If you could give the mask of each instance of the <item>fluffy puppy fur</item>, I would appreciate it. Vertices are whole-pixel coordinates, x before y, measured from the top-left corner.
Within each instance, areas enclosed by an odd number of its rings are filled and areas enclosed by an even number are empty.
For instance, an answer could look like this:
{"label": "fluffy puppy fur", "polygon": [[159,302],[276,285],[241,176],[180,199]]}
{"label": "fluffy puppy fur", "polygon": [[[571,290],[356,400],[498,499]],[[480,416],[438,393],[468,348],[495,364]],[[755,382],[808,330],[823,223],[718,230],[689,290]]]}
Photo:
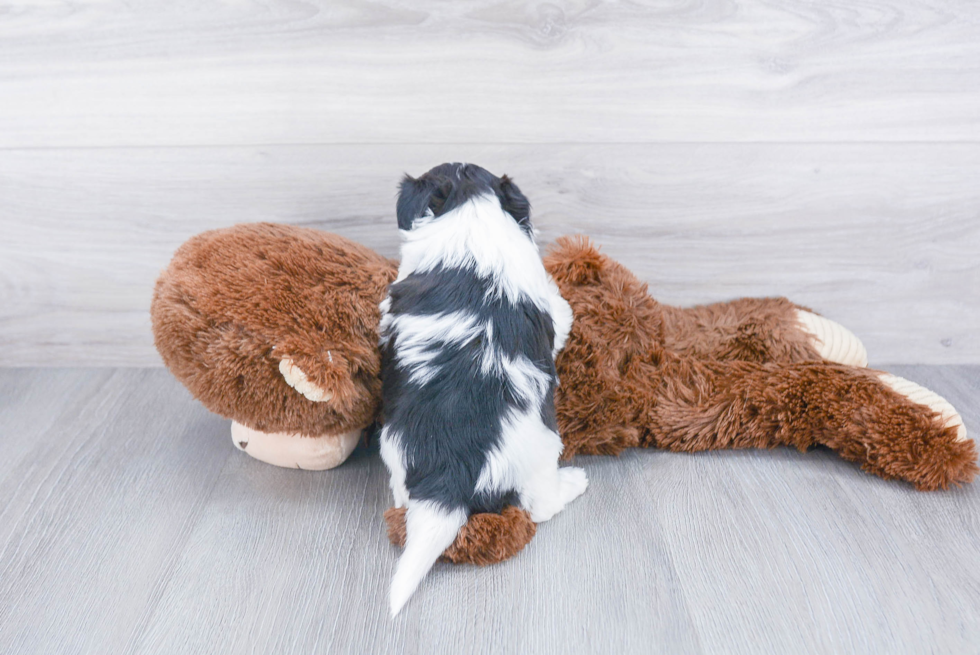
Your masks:
{"label": "fluffy puppy fur", "polygon": [[381,305],[382,395],[384,426],[381,435],[381,454],[388,468],[396,507],[406,507],[406,545],[393,579],[390,598],[392,615],[397,614],[437,559],[452,543],[472,512],[497,512],[514,503],[526,509],[535,523],[547,520],[585,490],[587,482],[583,469],[557,467],[563,444],[558,434],[554,403],[556,376],[554,356],[567,337],[572,321],[571,310],[546,272],[532,235],[528,201],[508,177],[498,178],[475,164],[442,164],[417,179],[403,179],[396,212],[403,242],[398,276]]}

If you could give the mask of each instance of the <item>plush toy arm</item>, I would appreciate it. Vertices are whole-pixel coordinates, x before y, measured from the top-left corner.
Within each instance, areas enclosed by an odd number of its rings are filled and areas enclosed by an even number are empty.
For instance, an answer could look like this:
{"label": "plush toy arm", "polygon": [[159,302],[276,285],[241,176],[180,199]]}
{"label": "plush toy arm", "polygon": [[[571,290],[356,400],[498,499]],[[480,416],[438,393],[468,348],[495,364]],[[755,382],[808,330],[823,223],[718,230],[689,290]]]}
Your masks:
{"label": "plush toy arm", "polygon": [[663,312],[665,346],[679,355],[710,359],[789,363],[820,360],[864,368],[868,363],[866,350],[858,338],[840,324],[820,316],[783,298],[746,298],[733,301],[683,308],[661,305]]}
{"label": "plush toy arm", "polygon": [[664,389],[650,413],[649,431],[655,446],[683,452],[723,448],[750,448],[789,445],[804,450],[817,444],[829,447],[872,474],[909,481],[921,490],[933,490],[972,481],[978,471],[976,446],[967,436],[960,417],[946,401],[914,384],[877,371],[827,364],[758,365],[742,361],[678,366],[671,387]]}

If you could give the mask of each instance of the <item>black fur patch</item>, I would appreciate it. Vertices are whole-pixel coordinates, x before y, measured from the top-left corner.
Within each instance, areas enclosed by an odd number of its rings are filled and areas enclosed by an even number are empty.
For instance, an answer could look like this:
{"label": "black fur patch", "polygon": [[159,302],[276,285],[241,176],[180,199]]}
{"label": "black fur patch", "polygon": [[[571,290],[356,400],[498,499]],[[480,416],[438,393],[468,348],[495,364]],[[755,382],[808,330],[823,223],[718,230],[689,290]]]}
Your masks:
{"label": "black fur patch", "polygon": [[553,388],[556,373],[552,356],[554,329],[551,316],[528,301],[512,303],[501,295],[491,294],[491,283],[468,270],[437,268],[428,272],[411,275],[389,287],[391,315],[430,315],[459,312],[474,316],[479,325],[492,324],[492,342],[486,342],[485,331],[468,341],[432,344],[432,362],[440,373],[423,385],[409,380],[409,372],[396,362],[394,355],[398,348],[398,331],[393,329],[382,352],[383,409],[386,426],[399,435],[407,463],[406,485],[413,499],[437,501],[449,510],[462,507],[472,512],[499,511],[504,505],[516,502],[515,490],[503,490],[491,495],[475,494],[476,483],[491,450],[499,444],[502,436],[502,420],[510,409],[529,410],[527,400],[519,396],[508,377],[500,373],[484,374],[481,368],[484,350],[491,347],[511,357],[526,356],[537,368],[550,376],[552,382],[540,413],[548,426],[555,430]]}
{"label": "black fur patch", "polygon": [[396,211],[399,229],[410,230],[415,220],[423,216],[430,210],[436,218],[449,212],[475,197],[491,193],[497,197],[503,209],[510,214],[527,234],[531,234],[530,213],[530,203],[517,186],[506,175],[500,179],[476,164],[446,163],[432,169],[417,179],[406,175],[401,183]]}

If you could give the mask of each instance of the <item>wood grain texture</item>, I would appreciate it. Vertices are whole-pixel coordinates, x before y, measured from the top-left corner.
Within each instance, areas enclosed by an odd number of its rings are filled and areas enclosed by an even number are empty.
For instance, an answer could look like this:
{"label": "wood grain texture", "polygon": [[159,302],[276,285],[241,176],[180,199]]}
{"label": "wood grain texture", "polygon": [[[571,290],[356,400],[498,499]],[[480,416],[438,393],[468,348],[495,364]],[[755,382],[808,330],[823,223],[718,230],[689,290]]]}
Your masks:
{"label": "wood grain texture", "polygon": [[[374,449],[361,448],[340,468],[323,473],[278,469],[250,459],[230,446],[227,422],[208,415],[164,370],[0,369],[0,433],[4,449],[14,455],[0,462],[0,652],[101,653],[500,653],[759,653],[972,652],[980,637],[980,484],[947,492],[919,493],[904,484],[875,479],[824,450],[803,454],[787,450],[682,454],[632,450],[620,457],[577,458],[591,476],[588,492],[540,530],[530,545],[514,560],[487,568],[438,564],[397,620],[389,620],[385,598],[398,550],[388,545],[381,515],[390,502],[383,465]],[[980,431],[980,366],[909,367],[892,371],[929,386],[957,405],[971,434]]]}
{"label": "wood grain texture", "polygon": [[355,239],[392,257],[398,254],[393,212],[396,184],[403,171],[418,173],[444,160],[470,160],[512,175],[531,199],[543,243],[567,233],[586,233],[649,284],[653,296],[666,303],[691,304],[747,296],[785,295],[847,325],[867,344],[872,363],[980,363],[980,147],[970,144],[643,144],[639,145],[455,145],[36,150],[0,152],[0,365],[158,365],[147,314],[154,280],[181,242],[201,231],[242,222],[267,220],[322,228]]}
{"label": "wood grain texture", "polygon": [[150,617],[198,514],[203,507],[229,453],[224,444],[206,435],[228,425],[200,408],[183,388],[166,378],[163,371],[128,370],[4,369],[0,374],[0,437],[5,453],[0,474],[0,651],[10,653],[122,653],[133,634]]}
{"label": "wood grain texture", "polygon": [[870,0],[841,4],[751,0],[705,3],[482,0],[459,2],[380,0],[167,3],[85,0],[78,2],[13,4],[0,17],[0,147],[358,143],[465,143],[819,141],[979,141],[980,130],[980,5],[956,0]]}

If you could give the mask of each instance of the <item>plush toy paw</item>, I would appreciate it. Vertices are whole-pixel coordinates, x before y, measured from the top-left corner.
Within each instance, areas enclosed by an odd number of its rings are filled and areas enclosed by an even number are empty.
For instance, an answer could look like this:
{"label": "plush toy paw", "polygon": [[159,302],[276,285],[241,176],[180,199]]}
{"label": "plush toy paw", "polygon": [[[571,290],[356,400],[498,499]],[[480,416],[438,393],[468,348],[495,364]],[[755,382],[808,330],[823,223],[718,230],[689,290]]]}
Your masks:
{"label": "plush toy paw", "polygon": [[279,369],[284,379],[289,385],[308,399],[315,402],[325,402],[333,399],[333,394],[317,386],[310,381],[305,373],[288,357],[282,359],[279,364]]}
{"label": "plush toy paw", "polygon": [[309,470],[324,470],[336,467],[347,459],[358,443],[362,435],[362,429],[340,434],[311,437],[287,433],[271,433],[258,431],[233,421],[231,427],[231,435],[235,447],[258,460],[281,467]]}
{"label": "plush toy paw", "polygon": [[859,339],[850,331],[838,323],[804,310],[797,310],[797,320],[813,338],[813,345],[823,359],[838,364],[859,367],[866,367],[868,363],[867,351]]}
{"label": "plush toy paw", "polygon": [[956,441],[963,441],[967,440],[967,431],[960,415],[948,401],[934,392],[906,379],[890,374],[884,373],[879,376],[880,380],[894,391],[906,397],[914,403],[928,407],[940,416],[943,427],[955,427],[957,431]]}

